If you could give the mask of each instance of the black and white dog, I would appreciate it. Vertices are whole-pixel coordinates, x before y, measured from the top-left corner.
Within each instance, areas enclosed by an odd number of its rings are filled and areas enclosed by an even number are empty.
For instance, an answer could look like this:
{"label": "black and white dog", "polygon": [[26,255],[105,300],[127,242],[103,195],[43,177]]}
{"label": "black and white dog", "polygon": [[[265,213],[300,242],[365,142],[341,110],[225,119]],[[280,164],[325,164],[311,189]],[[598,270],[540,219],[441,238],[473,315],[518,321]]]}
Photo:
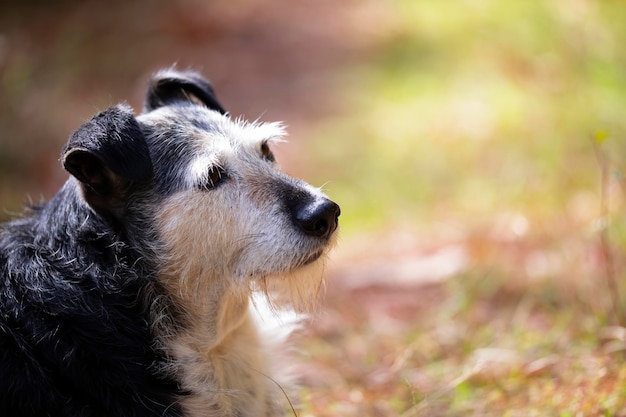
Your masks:
{"label": "black and white dog", "polygon": [[283,414],[284,357],[274,344],[288,332],[277,324],[276,313],[288,302],[299,308],[315,299],[321,287],[324,258],[335,240],[340,208],[310,185],[282,174],[277,168],[269,145],[285,135],[280,123],[246,123],[228,118],[208,82],[195,72],[170,69],[157,73],[150,82],[143,112],[136,117],[127,105],[117,105],[98,114],[72,134],[62,154],[63,167],[72,175],[49,203],[30,209],[25,216],[0,227],[0,416],[100,416],[104,417],[159,416],[273,416]]}

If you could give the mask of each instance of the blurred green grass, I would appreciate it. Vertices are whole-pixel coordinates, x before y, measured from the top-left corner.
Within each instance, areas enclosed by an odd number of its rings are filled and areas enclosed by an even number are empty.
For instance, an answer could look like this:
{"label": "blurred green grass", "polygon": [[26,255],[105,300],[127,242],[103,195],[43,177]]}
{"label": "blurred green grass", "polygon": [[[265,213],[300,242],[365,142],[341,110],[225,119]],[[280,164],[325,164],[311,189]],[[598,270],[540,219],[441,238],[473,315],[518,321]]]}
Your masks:
{"label": "blurred green grass", "polygon": [[[348,69],[340,76],[348,94],[349,110],[316,128],[310,151],[319,158],[318,182],[333,178],[324,187],[342,206],[341,222],[348,246],[360,240],[363,233],[380,236],[394,229],[420,234],[427,246],[461,243],[468,252],[471,265],[435,288],[440,292],[432,300],[430,287],[398,289],[399,293],[414,294],[414,308],[393,319],[403,302],[397,296],[384,307],[385,281],[367,290],[378,295],[366,297],[357,290],[344,297],[333,292],[327,304],[351,331],[343,333],[323,322],[312,336],[305,339],[317,367],[325,369],[333,387],[315,386],[304,394],[310,397],[303,416],[626,416],[626,370],[624,366],[626,310],[624,272],[626,241],[624,164],[626,152],[626,7],[618,1],[422,1],[396,0],[392,4],[390,29],[367,63]],[[383,246],[391,240],[371,239],[376,249],[349,260],[364,263],[374,253],[383,257],[402,250]],[[458,232],[451,237],[436,234],[438,224],[445,224]],[[618,285],[611,289],[607,265],[611,266]],[[603,232],[608,236],[608,248],[599,244]],[[388,259],[390,268],[398,258]]]}
{"label": "blurred green grass", "polygon": [[366,65],[350,68],[341,76],[348,93],[350,111],[313,132],[324,141],[312,141],[313,153],[320,158],[319,180],[333,179],[326,188],[337,195],[344,206],[343,226],[346,233],[358,232],[368,225],[374,228],[393,222],[446,220],[468,223],[486,221],[497,212],[520,212],[542,223],[576,216],[575,198],[598,192],[599,171],[591,139],[598,131],[608,132],[612,158],[620,162],[624,153],[626,124],[626,51],[622,46],[626,37],[626,9],[618,2],[441,1],[394,1],[390,29]]}

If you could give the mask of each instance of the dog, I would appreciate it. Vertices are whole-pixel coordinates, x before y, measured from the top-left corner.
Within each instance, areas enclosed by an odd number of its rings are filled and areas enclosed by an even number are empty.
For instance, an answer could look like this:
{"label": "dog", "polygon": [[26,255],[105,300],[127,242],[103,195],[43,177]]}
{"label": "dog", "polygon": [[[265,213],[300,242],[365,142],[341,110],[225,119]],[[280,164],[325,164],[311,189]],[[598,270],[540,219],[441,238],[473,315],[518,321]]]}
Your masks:
{"label": "dog", "polygon": [[323,286],[323,270],[329,249],[335,244],[340,210],[321,190],[279,171],[271,147],[286,135],[281,123],[250,123],[230,117],[219,102],[210,83],[197,72],[172,68],[159,71],[150,80],[141,114],[136,115],[127,104],[117,104],[94,116],[71,135],[60,158],[70,177],[49,202],[29,208],[23,216],[0,227],[0,416],[84,416],[235,417],[283,415],[288,409],[284,391],[288,367],[280,345],[296,323],[295,314],[310,307]]}

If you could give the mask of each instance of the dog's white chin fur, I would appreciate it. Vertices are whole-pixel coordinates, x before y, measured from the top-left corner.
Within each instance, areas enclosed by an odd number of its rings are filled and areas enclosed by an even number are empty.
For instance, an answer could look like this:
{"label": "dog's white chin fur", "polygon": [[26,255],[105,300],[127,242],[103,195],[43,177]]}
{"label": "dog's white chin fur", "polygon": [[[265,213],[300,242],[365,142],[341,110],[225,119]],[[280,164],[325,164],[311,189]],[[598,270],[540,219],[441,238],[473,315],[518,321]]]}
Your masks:
{"label": "dog's white chin fur", "polygon": [[253,288],[249,308],[250,316],[259,334],[263,335],[261,347],[266,353],[268,377],[279,389],[290,404],[295,400],[299,382],[298,369],[296,363],[286,359],[291,356],[292,345],[287,343],[292,335],[303,327],[309,317],[309,313],[316,309],[324,287],[323,275],[326,258],[325,254],[318,259],[311,263],[284,274],[266,276],[253,281]]}
{"label": "dog's white chin fur", "polygon": [[269,310],[264,313],[280,313],[285,310],[290,310],[296,313],[309,313],[315,310],[324,288],[324,272],[327,258],[326,251],[316,260],[293,270],[280,274],[273,274],[254,279],[252,283],[253,297],[253,304],[257,304],[263,294],[264,302]]}

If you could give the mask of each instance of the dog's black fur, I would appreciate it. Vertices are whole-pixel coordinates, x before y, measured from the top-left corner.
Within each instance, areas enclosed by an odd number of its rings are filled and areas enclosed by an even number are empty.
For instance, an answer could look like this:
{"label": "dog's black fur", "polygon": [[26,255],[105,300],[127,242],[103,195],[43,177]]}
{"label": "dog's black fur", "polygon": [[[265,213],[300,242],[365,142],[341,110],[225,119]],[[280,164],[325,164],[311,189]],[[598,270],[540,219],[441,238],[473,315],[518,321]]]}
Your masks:
{"label": "dog's black fur", "polygon": [[47,204],[33,210],[30,216],[4,226],[0,238],[0,299],[2,306],[0,321],[0,416],[178,416],[178,410],[173,405],[176,388],[173,382],[150,371],[160,357],[154,348],[143,296],[153,284],[145,278],[150,275],[149,269],[119,235],[100,216],[95,216],[82,199],[74,183],[69,183]]}
{"label": "dog's black fur", "polygon": [[[31,209],[25,216],[0,227],[0,416],[14,417],[23,416],[178,416],[182,414],[175,400],[182,395],[175,381],[157,371],[164,357],[155,341],[148,311],[160,294],[155,279],[155,266],[150,264],[148,237],[142,227],[150,214],[133,211],[133,199],[154,197],[154,190],[159,188],[144,137],[146,135],[127,107],[118,106],[101,113],[75,132],[64,151],[63,160],[65,168],[73,175],[50,202]],[[209,84],[194,73],[179,73],[168,79],[162,78],[148,89],[144,111],[150,111],[176,100],[192,97],[212,109],[224,113]]]}

